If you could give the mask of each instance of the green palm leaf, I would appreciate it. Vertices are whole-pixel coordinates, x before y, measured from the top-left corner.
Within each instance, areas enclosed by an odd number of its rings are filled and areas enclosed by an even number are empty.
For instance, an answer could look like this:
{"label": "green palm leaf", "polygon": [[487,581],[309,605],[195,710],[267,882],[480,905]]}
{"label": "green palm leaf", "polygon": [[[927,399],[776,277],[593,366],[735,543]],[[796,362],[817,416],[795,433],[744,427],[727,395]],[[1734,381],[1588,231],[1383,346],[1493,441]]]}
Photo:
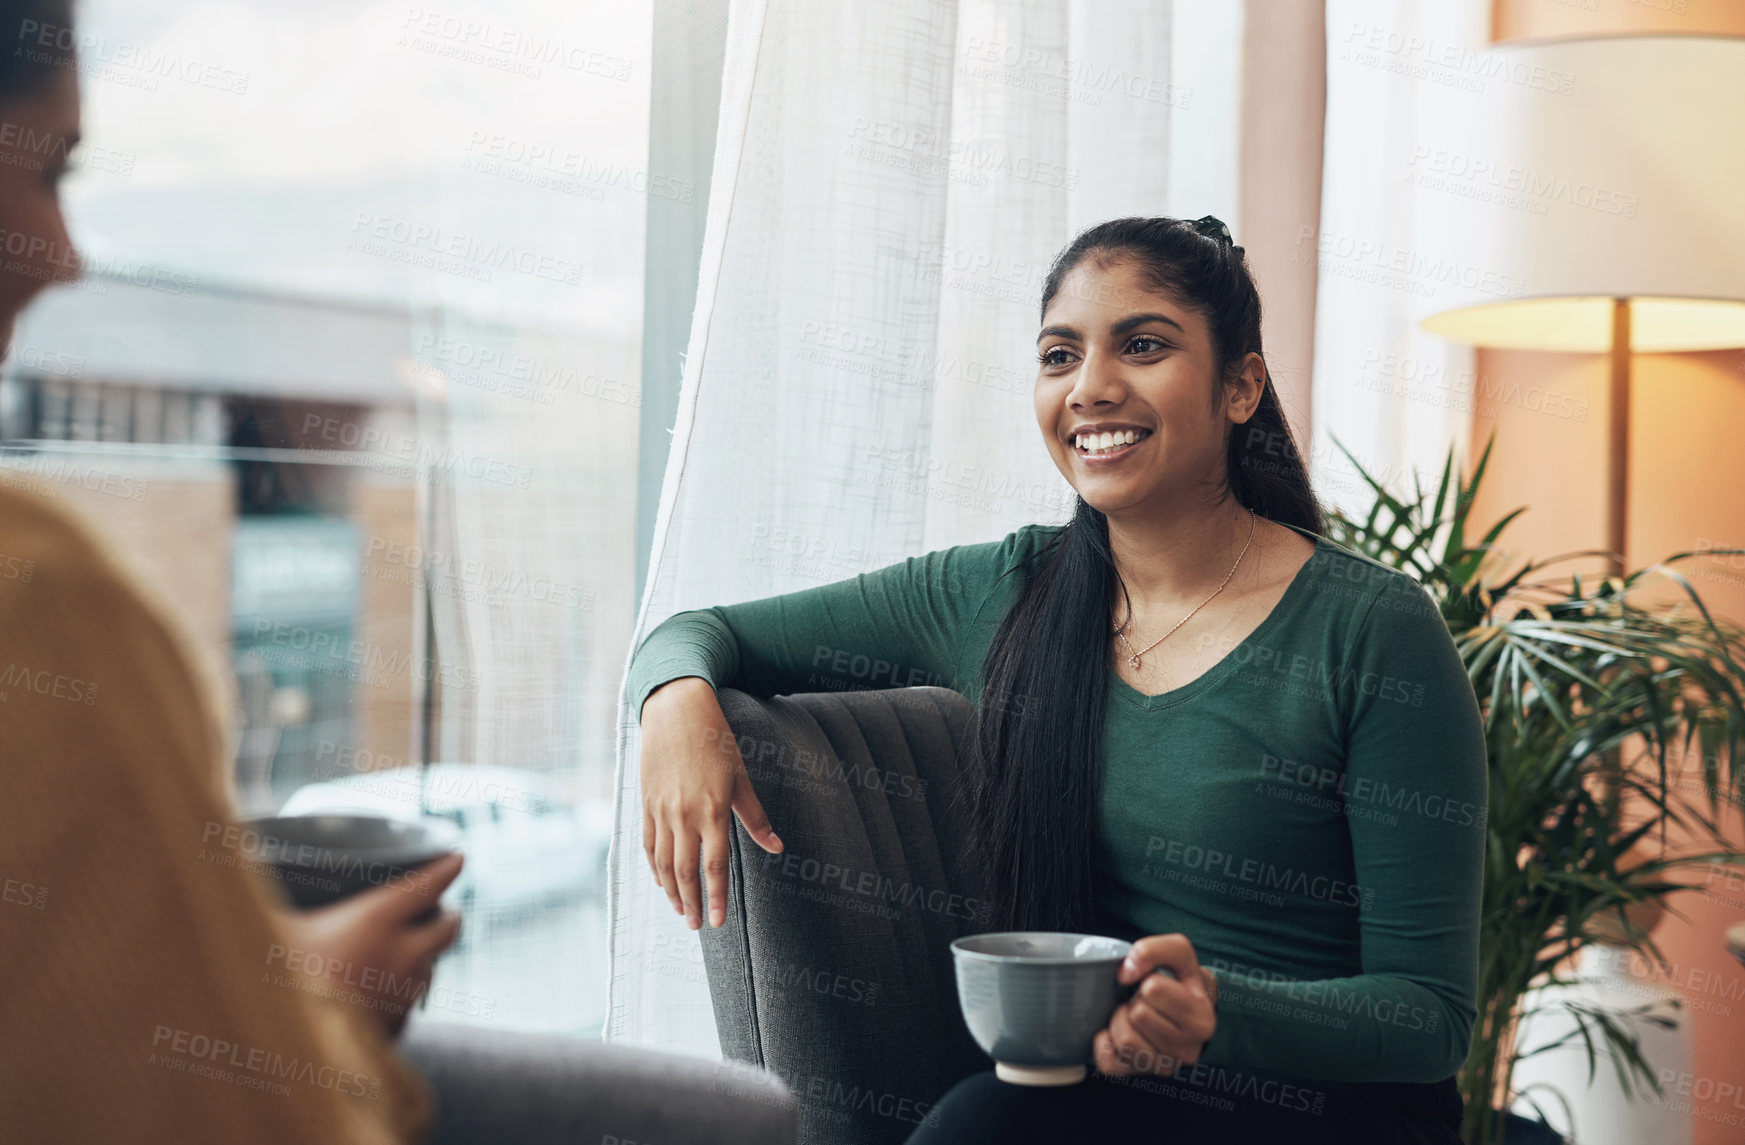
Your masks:
{"label": "green palm leaf", "polygon": [[[1568,958],[1594,942],[1611,942],[1665,964],[1664,954],[1623,908],[1655,904],[1682,918],[1665,900],[1688,886],[1674,876],[1700,866],[1745,866],[1745,856],[1725,838],[1720,810],[1745,805],[1745,767],[1734,767],[1745,738],[1745,631],[1712,614],[1677,563],[1745,550],[1686,550],[1620,576],[1587,577],[1558,567],[1604,551],[1579,550],[1543,560],[1512,561],[1497,541],[1526,507],[1514,509],[1482,531],[1467,520],[1496,440],[1491,436],[1468,483],[1462,479],[1451,448],[1433,492],[1414,473],[1411,498],[1391,494],[1337,441],[1375,497],[1363,520],[1330,513],[1328,538],[1414,576],[1437,604],[1462,657],[1483,715],[1490,770],[1481,919],[1479,1019],[1460,1082],[1468,1104],[1463,1136],[1470,1145],[1500,1140],[1500,1125],[1489,1107],[1496,1083],[1511,1078],[1516,1061],[1580,1042],[1592,1078],[1602,1057],[1611,1062],[1627,1096],[1636,1084],[1661,1092],[1630,1023],[1661,1021],[1648,1013],[1612,1013],[1589,1004],[1559,1001],[1575,1024],[1565,1037],[1520,1054],[1512,1047],[1524,1000],[1551,996],[1535,988],[1572,982],[1564,973]],[[1665,838],[1674,826],[1696,840],[1691,850],[1641,859],[1630,850]],[[1682,592],[1671,604],[1647,599],[1647,589],[1666,583]],[[1689,776],[1693,747],[1699,767]]]}

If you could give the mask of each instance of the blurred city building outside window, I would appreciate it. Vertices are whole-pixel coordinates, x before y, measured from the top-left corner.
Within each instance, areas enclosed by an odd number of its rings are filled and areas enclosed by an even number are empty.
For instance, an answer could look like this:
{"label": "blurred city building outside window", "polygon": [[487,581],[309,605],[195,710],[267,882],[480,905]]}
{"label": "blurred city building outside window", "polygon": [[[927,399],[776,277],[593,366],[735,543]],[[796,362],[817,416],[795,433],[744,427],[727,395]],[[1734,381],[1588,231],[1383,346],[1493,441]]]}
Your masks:
{"label": "blurred city building outside window", "polygon": [[353,807],[387,815],[437,815],[461,825],[470,863],[453,896],[468,914],[462,944],[438,966],[428,1017],[591,1036],[605,1007],[604,878],[618,688],[634,617],[644,221],[648,196],[666,184],[647,170],[650,2],[457,4],[444,11],[402,3],[313,0],[290,9],[256,0],[87,0],[78,30],[85,138],[64,195],[87,275],[44,296],[23,319],[0,375],[0,477],[74,506],[105,533],[170,608],[231,695],[239,813],[247,816]]}

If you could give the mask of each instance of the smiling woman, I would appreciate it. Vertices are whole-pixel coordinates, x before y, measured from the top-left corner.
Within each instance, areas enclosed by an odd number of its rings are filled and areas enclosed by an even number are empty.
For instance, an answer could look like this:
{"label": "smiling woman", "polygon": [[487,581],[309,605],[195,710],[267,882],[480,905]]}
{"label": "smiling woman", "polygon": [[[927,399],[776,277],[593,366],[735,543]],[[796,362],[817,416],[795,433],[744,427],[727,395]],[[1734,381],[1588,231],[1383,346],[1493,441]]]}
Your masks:
{"label": "smiling woman", "polygon": [[[938,1102],[910,1145],[1073,1141],[1128,1130],[1136,1140],[1455,1142],[1461,1113],[1454,1081],[1474,1023],[1482,832],[1426,814],[1375,814],[1374,800],[1483,808],[1486,762],[1477,701],[1440,613],[1411,578],[1322,537],[1322,516],[1265,366],[1255,281],[1219,223],[1133,217],[1089,229],[1056,259],[1043,287],[1034,411],[1046,450],[1078,496],[1067,524],[1023,526],[1000,541],[940,550],[830,585],[672,616],[648,635],[631,662],[628,697],[643,723],[644,854],[673,907],[699,928],[706,874],[712,925],[720,925],[730,811],[768,852],[784,847],[758,800],[713,691],[726,686],[763,697],[839,686],[817,650],[841,649],[924,673],[976,704],[961,760],[972,815],[963,854],[987,872],[992,902],[980,929],[1103,933],[1135,943],[1119,980],[1139,988],[1096,1037],[1094,1078],[1057,1089],[1012,1085],[990,1073],[964,1079]],[[693,744],[720,745],[701,763]],[[1313,800],[1294,777],[1315,777]]]}
{"label": "smiling woman", "polygon": [[[984,666],[993,687],[1046,697],[1046,717],[1021,724],[995,717],[977,726],[975,774],[981,785],[979,832],[990,847],[1004,923],[1018,929],[1084,929],[1094,902],[1092,814],[1100,747],[1103,672],[1125,667],[1135,688],[1192,678],[1218,658],[1210,652],[1257,625],[1314,548],[1289,527],[1319,534],[1321,516],[1261,355],[1259,296],[1236,248],[1175,219],[1114,219],[1083,233],[1060,254],[1044,284],[1034,405],[1038,424],[1053,461],[1080,496],[1052,561],[1013,609]],[[1240,571],[1246,573],[1190,637],[1129,663],[1137,651],[1185,621]],[[1286,467],[1256,465],[1260,451],[1283,442]],[[1076,839],[1067,849],[1051,844],[1046,861],[1026,850],[1047,839]],[[1104,450],[1103,433],[1134,436],[1127,448]],[[1132,644],[1116,657],[1111,638],[1117,631]],[[1249,562],[1250,536],[1260,547]],[[1094,433],[1098,452],[1083,448]]]}

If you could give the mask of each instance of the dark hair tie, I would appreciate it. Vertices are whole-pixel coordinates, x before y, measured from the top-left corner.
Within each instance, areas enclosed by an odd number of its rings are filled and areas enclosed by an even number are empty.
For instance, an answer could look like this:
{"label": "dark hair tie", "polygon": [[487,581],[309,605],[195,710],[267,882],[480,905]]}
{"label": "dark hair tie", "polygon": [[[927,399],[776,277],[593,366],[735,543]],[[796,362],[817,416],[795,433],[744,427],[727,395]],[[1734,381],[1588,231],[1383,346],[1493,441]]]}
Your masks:
{"label": "dark hair tie", "polygon": [[1229,228],[1224,222],[1213,215],[1207,215],[1192,221],[1189,225],[1204,236],[1229,245],[1239,256],[1244,249],[1235,244]]}

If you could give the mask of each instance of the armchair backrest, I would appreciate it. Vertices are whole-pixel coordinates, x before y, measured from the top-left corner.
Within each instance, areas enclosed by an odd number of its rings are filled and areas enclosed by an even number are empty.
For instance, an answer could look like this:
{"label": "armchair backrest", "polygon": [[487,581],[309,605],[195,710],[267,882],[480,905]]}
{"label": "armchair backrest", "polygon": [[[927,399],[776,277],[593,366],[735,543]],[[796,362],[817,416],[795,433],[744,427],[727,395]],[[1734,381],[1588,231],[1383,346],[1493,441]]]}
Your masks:
{"label": "armchair backrest", "polygon": [[723,1056],[769,1069],[784,1080],[801,1106],[801,1145],[893,1145],[904,1141],[953,1083],[991,1064],[970,1038],[960,1013],[949,947],[954,938],[988,929],[984,873],[959,861],[967,811],[957,798],[958,758],[972,708],[961,694],[943,687],[918,687],[758,698],[729,688],[718,694],[759,799],[786,848],[779,856],[765,853],[735,821],[726,923],[700,933]]}

